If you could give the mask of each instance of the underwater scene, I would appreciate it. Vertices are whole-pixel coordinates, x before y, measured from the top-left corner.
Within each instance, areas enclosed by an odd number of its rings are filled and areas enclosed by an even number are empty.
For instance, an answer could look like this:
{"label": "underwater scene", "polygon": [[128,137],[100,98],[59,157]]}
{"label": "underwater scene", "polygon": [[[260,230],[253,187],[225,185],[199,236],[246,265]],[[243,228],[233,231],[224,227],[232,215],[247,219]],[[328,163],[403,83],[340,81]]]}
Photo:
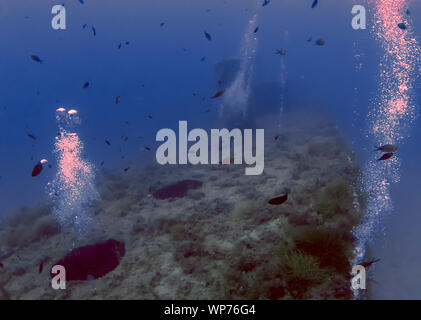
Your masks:
{"label": "underwater scene", "polygon": [[0,94],[0,300],[342,300],[421,299],[420,199],[421,186],[419,105],[421,101],[420,72],[421,0],[400,0],[0,0],[0,69],[2,74]]}

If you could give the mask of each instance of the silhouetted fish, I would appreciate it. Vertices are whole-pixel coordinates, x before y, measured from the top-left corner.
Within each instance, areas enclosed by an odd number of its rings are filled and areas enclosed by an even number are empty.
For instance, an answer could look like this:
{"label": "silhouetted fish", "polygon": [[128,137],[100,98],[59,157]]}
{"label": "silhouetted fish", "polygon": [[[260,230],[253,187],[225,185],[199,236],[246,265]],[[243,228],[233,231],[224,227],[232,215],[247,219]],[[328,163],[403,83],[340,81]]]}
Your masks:
{"label": "silhouetted fish", "polygon": [[288,197],[288,193],[286,191],[285,195],[284,195],[270,199],[268,202],[269,204],[274,205],[280,205],[287,201]]}
{"label": "silhouetted fish", "polygon": [[93,35],[96,36],[96,30],[94,26],[92,26]]}
{"label": "silhouetted fish", "polygon": [[37,139],[34,135],[30,134],[27,134],[28,137],[33,140],[37,140]]}
{"label": "silhouetted fish", "polygon": [[276,135],[274,138],[275,141],[279,139],[279,135]]}
{"label": "silhouetted fish", "polygon": [[118,46],[118,49],[121,49],[122,46],[121,42]]}
{"label": "silhouetted fish", "polygon": [[84,24],[82,27],[84,30],[87,26],[87,24]]}
{"label": "silhouetted fish", "polygon": [[277,49],[275,53],[276,54],[282,55],[286,55],[286,50],[284,49],[279,50]]}
{"label": "silhouetted fish", "polygon": [[202,57],[201,60],[201,62],[205,61],[205,57]]}
{"label": "silhouetted fish", "polygon": [[394,145],[388,144],[378,147],[377,146],[375,151],[392,152],[393,152],[397,151],[398,147]]}
{"label": "silhouetted fish", "polygon": [[120,100],[120,96],[117,96],[115,100],[115,104],[119,104]]}
{"label": "silhouetted fish", "polygon": [[404,23],[399,23],[398,26],[400,29],[405,30],[407,29],[407,25]]}
{"label": "silhouetted fish", "polygon": [[43,167],[42,163],[38,162],[40,163],[37,163],[34,167],[32,171],[32,177],[36,177],[37,176],[42,172],[43,168]]}
{"label": "silhouetted fish", "polygon": [[128,167],[124,169],[124,172],[127,172],[129,169],[129,167]]}
{"label": "silhouetted fish", "polygon": [[221,90],[219,91],[212,97],[210,98],[213,99],[220,97],[224,94],[225,90]]}
{"label": "silhouetted fish", "polygon": [[154,118],[150,115],[146,116],[150,119]]}
{"label": "silhouetted fish", "polygon": [[41,63],[43,62],[39,57],[35,55],[32,55],[30,56],[33,61]]}
{"label": "silhouetted fish", "polygon": [[204,32],[205,36],[207,40],[211,41],[212,39],[211,35],[207,32],[205,30]]}
{"label": "silhouetted fish", "polygon": [[262,7],[263,7],[267,6],[270,2],[270,0],[264,0],[263,5],[262,3]]}
{"label": "silhouetted fish", "polygon": [[83,0],[79,0],[80,3],[83,4],[84,4],[84,1]]}
{"label": "silhouetted fish", "polygon": [[257,27],[254,29],[254,33],[257,33],[259,29],[259,27]]}
{"label": "silhouetted fish", "polygon": [[84,83],[83,88],[87,88],[89,86],[89,82],[85,82],[87,83]]}
{"label": "silhouetted fish", "polygon": [[312,4],[311,8],[315,8],[317,6],[318,2],[318,0],[314,0],[313,4]]}
{"label": "silhouetted fish", "polygon": [[160,27],[163,27],[165,24],[165,22],[161,22],[160,25]]}
{"label": "silhouetted fish", "polygon": [[112,144],[107,140],[105,140],[105,143],[109,146]]}
{"label": "silhouetted fish", "polygon": [[379,261],[380,261],[380,259],[376,259],[374,258],[369,261],[366,261],[359,264],[365,268],[368,268],[369,267],[375,263]]}
{"label": "silhouetted fish", "polygon": [[317,45],[319,46],[323,46],[325,44],[325,40],[323,39],[318,39],[316,42]]}
{"label": "silhouetted fish", "polygon": [[381,161],[386,160],[390,158],[395,154],[393,153],[388,152],[390,153],[385,153],[382,157],[377,160],[377,161]]}
{"label": "silhouetted fish", "polygon": [[145,149],[149,151],[151,151],[151,148],[146,146],[144,146]]}
{"label": "silhouetted fish", "polygon": [[44,262],[42,261],[39,266],[39,274],[41,274],[43,270],[43,266]]}

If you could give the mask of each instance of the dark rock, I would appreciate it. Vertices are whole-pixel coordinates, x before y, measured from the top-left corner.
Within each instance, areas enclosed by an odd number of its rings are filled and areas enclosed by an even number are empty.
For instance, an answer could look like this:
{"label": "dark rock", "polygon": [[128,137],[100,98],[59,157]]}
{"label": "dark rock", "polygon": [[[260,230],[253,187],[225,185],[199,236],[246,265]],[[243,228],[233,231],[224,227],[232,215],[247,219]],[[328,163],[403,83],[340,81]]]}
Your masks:
{"label": "dark rock", "polygon": [[[77,280],[86,280],[90,277],[96,279],[101,277],[114,270],[119,264],[121,259],[125,254],[125,243],[113,239],[108,240],[108,241],[88,246],[80,247],[73,250],[64,258],[53,265],[63,265],[66,271],[66,281]],[[50,275],[54,278],[54,273]]]}
{"label": "dark rock", "polygon": [[191,189],[196,189],[201,187],[203,183],[201,181],[193,180],[183,180],[181,181],[170,185],[157,190],[152,193],[153,197],[157,199],[158,199],[181,198],[186,196],[187,192]]}

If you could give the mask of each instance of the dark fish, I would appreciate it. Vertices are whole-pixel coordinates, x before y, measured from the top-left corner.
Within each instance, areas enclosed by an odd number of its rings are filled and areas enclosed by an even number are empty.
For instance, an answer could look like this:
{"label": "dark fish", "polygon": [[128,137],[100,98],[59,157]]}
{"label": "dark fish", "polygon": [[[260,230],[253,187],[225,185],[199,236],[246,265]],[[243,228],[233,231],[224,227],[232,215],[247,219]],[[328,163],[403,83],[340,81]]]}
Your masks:
{"label": "dark fish", "polygon": [[287,201],[288,197],[288,193],[284,193],[286,194],[284,195],[270,199],[268,202],[269,204],[274,205],[280,205]]}
{"label": "dark fish", "polygon": [[321,46],[325,45],[325,40],[321,39],[319,39],[316,41],[316,45]]}
{"label": "dark fish", "polygon": [[39,274],[41,274],[43,270],[43,267],[44,261],[42,261],[39,266]]}
{"label": "dark fish", "polygon": [[318,3],[318,0],[314,0],[314,1],[311,7],[312,9],[316,7]]}
{"label": "dark fish", "polygon": [[84,1],[83,0],[79,0],[80,3],[83,4],[84,4]]}
{"label": "dark fish", "polygon": [[407,25],[404,23],[399,23],[398,26],[400,29],[405,30],[407,29]]}
{"label": "dark fish", "polygon": [[82,27],[84,30],[87,26],[87,24],[84,24]]}
{"label": "dark fish", "polygon": [[125,45],[129,45],[130,43],[131,42],[127,41],[126,40]]}
{"label": "dark fish", "polygon": [[392,152],[393,152],[397,151],[398,147],[394,145],[388,144],[378,147],[377,146],[375,151]]}
{"label": "dark fish", "polygon": [[211,111],[210,109],[206,109],[205,112],[207,113]]}
{"label": "dark fish", "polygon": [[104,165],[104,161],[103,160],[100,164],[100,166],[103,166]]}
{"label": "dark fish", "polygon": [[221,85],[222,83],[222,81],[220,80],[218,80],[218,84]]}
{"label": "dark fish", "polygon": [[221,90],[219,91],[212,97],[210,98],[213,99],[220,97],[224,94],[225,90]]}
{"label": "dark fish", "polygon": [[312,40],[312,36],[310,36],[307,41],[307,42],[311,42]]}
{"label": "dark fish", "polygon": [[276,135],[274,138],[275,141],[279,139],[279,135]]}
{"label": "dark fish", "polygon": [[259,29],[259,27],[257,27],[254,29],[254,33],[257,33]]}
{"label": "dark fish", "polygon": [[204,32],[205,36],[207,40],[211,41],[212,39],[211,35],[205,31]]}
{"label": "dark fish", "polygon": [[386,160],[390,158],[395,154],[390,152],[389,153],[385,153],[382,157],[377,160],[377,161],[381,161]]}
{"label": "dark fish", "polygon": [[89,82],[86,82],[83,86],[83,88],[87,88],[89,86]]}
{"label": "dark fish", "polygon": [[267,6],[270,2],[270,0],[264,0],[263,5],[262,3],[262,7],[263,7]]}
{"label": "dark fish", "polygon": [[3,262],[2,264],[0,261],[0,268],[4,268]]}
{"label": "dark fish", "polygon": [[117,96],[115,100],[115,104],[119,104],[120,100],[120,96]]}
{"label": "dark fish", "polygon": [[374,258],[369,261],[361,262],[363,263],[359,264],[365,268],[367,268],[371,266],[375,263],[379,261],[380,261],[380,259],[376,259]]}
{"label": "dark fish", "polygon": [[152,116],[150,115],[146,116],[150,119],[152,119]]}
{"label": "dark fish", "polygon": [[412,14],[411,13],[411,12],[408,8],[405,13],[408,15]]}
{"label": "dark fish", "polygon": [[105,143],[109,146],[112,144],[107,140],[105,140]]}
{"label": "dark fish", "polygon": [[201,62],[205,61],[205,57],[202,57],[201,60]]}
{"label": "dark fish", "polygon": [[128,167],[124,169],[124,172],[127,172],[129,169],[129,167]]}
{"label": "dark fish", "polygon": [[144,148],[149,151],[151,151],[151,148],[150,148],[146,146]]}
{"label": "dark fish", "polygon": [[93,35],[96,36],[96,30],[94,26],[92,26]]}
{"label": "dark fish", "polygon": [[37,139],[34,135],[30,134],[27,134],[28,137],[33,140],[37,140]]}
{"label": "dark fish", "polygon": [[279,50],[277,49],[275,53],[276,54],[282,55],[286,55],[286,50],[284,49]]}
{"label": "dark fish", "polygon": [[32,55],[30,56],[33,61],[41,63],[43,62],[39,57],[35,55]]}
{"label": "dark fish", "polygon": [[161,22],[160,25],[160,27],[163,27],[165,24],[165,22]]}
{"label": "dark fish", "polygon": [[122,140],[125,142],[127,142],[128,141],[128,137],[126,137]]}
{"label": "dark fish", "polygon": [[122,46],[121,42],[118,46],[118,49],[121,49]]}
{"label": "dark fish", "polygon": [[34,167],[32,173],[32,177],[36,177],[37,176],[41,173],[43,169],[43,165],[41,163],[37,163]]}

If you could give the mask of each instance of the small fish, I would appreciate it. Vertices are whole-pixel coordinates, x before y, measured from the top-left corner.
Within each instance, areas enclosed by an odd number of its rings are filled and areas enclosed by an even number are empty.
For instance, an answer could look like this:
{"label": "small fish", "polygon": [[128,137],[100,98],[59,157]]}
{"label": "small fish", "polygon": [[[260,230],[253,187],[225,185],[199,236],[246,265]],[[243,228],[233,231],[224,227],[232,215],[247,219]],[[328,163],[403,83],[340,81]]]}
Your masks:
{"label": "small fish", "polygon": [[262,3],[262,7],[263,7],[267,6],[270,2],[270,0],[264,0],[263,5]]}
{"label": "small fish", "polygon": [[0,261],[0,268],[4,268],[3,262],[2,264]]}
{"label": "small fish", "polygon": [[276,135],[274,138],[275,141],[279,139],[279,135]]}
{"label": "small fish", "polygon": [[410,13],[412,12],[408,9],[404,12],[408,15],[412,14]]}
{"label": "small fish", "polygon": [[84,1],[83,0],[79,0],[80,3],[83,4],[84,4]]}
{"label": "small fish", "polygon": [[311,42],[312,40],[312,36],[310,36],[307,40],[307,42]]}
{"label": "small fish", "polygon": [[85,82],[87,83],[84,83],[83,88],[87,88],[89,86],[89,82]]}
{"label": "small fish", "polygon": [[118,49],[121,49],[122,46],[121,42],[118,46]]}
{"label": "small fish", "polygon": [[389,144],[384,145],[379,147],[376,147],[375,151],[392,152],[396,152],[398,148],[397,146]]}
{"label": "small fish", "polygon": [[43,168],[43,166],[41,162],[40,162],[38,163],[37,163],[34,167],[32,171],[32,177],[36,177],[37,176],[42,172]]}
{"label": "small fish", "polygon": [[163,27],[165,24],[165,22],[161,22],[160,25],[160,27]]}
{"label": "small fish", "polygon": [[205,112],[207,113],[211,111],[210,109],[206,109]]}
{"label": "small fish", "polygon": [[101,168],[104,164],[104,161],[103,160],[100,164]]}
{"label": "small fish", "polygon": [[87,26],[87,24],[84,24],[82,27],[84,30]]}
{"label": "small fish", "polygon": [[124,169],[124,172],[127,172],[129,169],[129,167],[128,167]]}
{"label": "small fish", "polygon": [[315,42],[316,44],[316,45],[320,46],[324,46],[325,44],[325,40],[323,39],[319,39]]}
{"label": "small fish", "polygon": [[131,42],[127,41],[126,40],[125,45],[129,45],[130,43]]}
{"label": "small fish", "polygon": [[28,137],[33,140],[37,140],[36,136],[35,136],[31,134],[27,134]]}
{"label": "small fish", "polygon": [[405,30],[407,29],[407,25],[404,23],[399,23],[398,26],[400,29]]}
{"label": "small fish", "polygon": [[30,57],[33,61],[41,63],[44,62],[36,55],[31,55]]}
{"label": "small fish", "polygon": [[390,158],[395,154],[390,152],[388,153],[386,153],[381,157],[376,161],[381,161],[386,160]]}
{"label": "small fish", "polygon": [[147,151],[151,151],[151,148],[150,147],[144,146],[144,147]]}
{"label": "small fish", "polygon": [[275,53],[276,54],[282,55],[286,55],[286,50],[284,49],[279,50],[277,49]]}
{"label": "small fish", "polygon": [[43,267],[44,261],[42,261],[39,266],[39,274],[41,274],[43,270]]}
{"label": "small fish", "polygon": [[212,39],[211,35],[207,32],[205,30],[204,32],[205,36],[207,40],[211,41]]}
{"label": "small fish", "polygon": [[311,7],[313,9],[317,6],[318,2],[318,0],[314,0],[314,1]]}
{"label": "small fish", "polygon": [[200,61],[202,62],[205,61],[205,57],[202,57]]}
{"label": "small fish", "polygon": [[379,261],[380,261],[380,259],[376,259],[374,258],[369,261],[361,262],[363,263],[359,264],[365,268],[367,268],[371,266],[375,263]]}
{"label": "small fish", "polygon": [[222,83],[222,81],[220,80],[218,80],[218,85],[221,85]]}
{"label": "small fish", "polygon": [[150,115],[146,116],[150,119],[154,118]]}
{"label": "small fish", "polygon": [[126,137],[122,140],[125,142],[127,142],[128,141],[128,137]]}
{"label": "small fish", "polygon": [[287,201],[288,197],[288,193],[287,191],[284,195],[270,199],[268,202],[269,204],[274,205],[280,205]]}
{"label": "small fish", "polygon": [[107,140],[105,140],[105,143],[109,146],[112,144]]}
{"label": "small fish", "polygon": [[224,94],[225,90],[221,90],[219,91],[212,97],[210,98],[213,99],[220,97]]}
{"label": "small fish", "polygon": [[96,36],[96,30],[94,26],[92,26],[93,35]]}
{"label": "small fish", "polygon": [[115,99],[115,104],[119,104],[120,100],[120,96],[117,96]]}
{"label": "small fish", "polygon": [[257,27],[254,29],[254,33],[257,33],[259,29],[259,27]]}

